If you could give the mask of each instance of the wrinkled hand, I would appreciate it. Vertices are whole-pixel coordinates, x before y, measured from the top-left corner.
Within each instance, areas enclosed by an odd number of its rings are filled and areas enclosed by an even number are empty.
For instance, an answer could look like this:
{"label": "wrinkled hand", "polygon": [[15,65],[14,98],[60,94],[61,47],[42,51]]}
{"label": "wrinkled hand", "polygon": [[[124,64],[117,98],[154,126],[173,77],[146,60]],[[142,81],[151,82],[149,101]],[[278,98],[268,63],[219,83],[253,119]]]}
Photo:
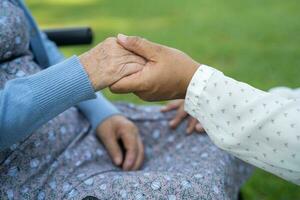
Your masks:
{"label": "wrinkled hand", "polygon": [[170,127],[174,129],[176,129],[181,122],[185,119],[188,118],[188,122],[186,131],[188,135],[189,134],[190,134],[194,131],[200,132],[204,132],[204,129],[201,124],[198,120],[188,114],[184,109],[184,100],[174,100],[169,103],[164,107],[160,110],[163,112],[168,112],[173,110],[177,110],[176,114],[173,119],[169,122]]}
{"label": "wrinkled hand", "polygon": [[120,115],[116,115],[109,118],[99,125],[97,129],[97,135],[102,142],[106,148],[115,165],[120,166],[125,170],[136,170],[140,168],[143,162],[144,156],[144,149],[139,133],[138,128],[130,121],[126,118]]}
{"label": "wrinkled hand", "polygon": [[172,48],[153,43],[138,37],[126,36],[119,34],[118,37],[118,42],[125,48],[136,54],[141,56],[147,60],[147,62],[141,70],[129,76],[127,76],[110,86],[110,91],[117,93],[128,93],[132,92],[144,100],[150,101],[159,100],[184,99],[188,85],[200,64],[195,61],[187,55],[180,51]]}
{"label": "wrinkled hand", "polygon": [[138,71],[142,69],[142,68],[145,63],[144,59],[126,50],[118,43],[116,38],[109,38],[104,41],[89,51],[80,56],[80,61],[84,67],[96,92],[114,83],[125,76],[129,75]]}

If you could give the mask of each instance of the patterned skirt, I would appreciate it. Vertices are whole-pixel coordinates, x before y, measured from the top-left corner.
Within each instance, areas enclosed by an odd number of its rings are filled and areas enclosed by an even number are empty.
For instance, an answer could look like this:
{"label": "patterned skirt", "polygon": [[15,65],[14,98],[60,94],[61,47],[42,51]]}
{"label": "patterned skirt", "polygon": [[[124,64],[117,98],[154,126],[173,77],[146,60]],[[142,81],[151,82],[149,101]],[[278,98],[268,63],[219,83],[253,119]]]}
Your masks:
{"label": "patterned skirt", "polygon": [[[169,130],[168,121],[175,113],[161,113],[158,106],[137,106],[130,104],[117,104],[118,108],[137,125],[144,143],[146,156],[142,170],[131,172],[125,172],[113,165],[103,146],[94,133],[87,128],[82,130],[72,141],[64,142],[64,138],[68,138],[69,131],[74,131],[78,127],[69,128],[59,127],[57,132],[46,132],[44,137],[42,133],[39,139],[33,137],[27,140],[35,140],[28,144],[34,145],[35,152],[28,154],[18,148],[0,164],[0,199],[82,199],[88,196],[93,196],[99,199],[167,199],[171,200],[180,199],[229,199],[236,199],[239,189],[251,173],[252,167],[221,150],[214,145],[206,134],[194,134],[187,137],[185,133],[186,121],[177,130]],[[70,121],[73,116],[69,116]]]}

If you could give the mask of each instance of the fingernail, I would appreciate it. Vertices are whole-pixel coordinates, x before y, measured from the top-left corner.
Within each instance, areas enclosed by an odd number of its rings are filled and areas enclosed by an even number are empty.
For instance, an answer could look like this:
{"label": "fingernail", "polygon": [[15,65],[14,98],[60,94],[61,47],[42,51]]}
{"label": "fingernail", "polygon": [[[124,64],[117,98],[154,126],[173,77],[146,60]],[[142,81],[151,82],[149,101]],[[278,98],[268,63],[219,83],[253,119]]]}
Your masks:
{"label": "fingernail", "polygon": [[128,36],[127,36],[123,34],[118,34],[118,36],[117,36],[119,41],[122,41],[120,42],[125,43],[127,39]]}

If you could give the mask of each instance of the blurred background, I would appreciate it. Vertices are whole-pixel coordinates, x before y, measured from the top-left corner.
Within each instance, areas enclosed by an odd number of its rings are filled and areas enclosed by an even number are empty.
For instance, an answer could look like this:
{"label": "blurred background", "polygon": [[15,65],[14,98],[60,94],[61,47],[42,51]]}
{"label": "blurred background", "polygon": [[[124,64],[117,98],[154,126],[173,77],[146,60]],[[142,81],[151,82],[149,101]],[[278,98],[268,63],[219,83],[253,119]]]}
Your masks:
{"label": "blurred background", "polygon": [[[201,63],[207,64],[223,71],[225,74],[264,90],[277,86],[300,87],[300,0],[185,0],[87,0],[26,0],[37,21],[42,28],[57,28],[79,26],[89,26],[93,28],[95,35],[94,45],[110,36],[116,36],[118,32],[132,35],[139,35],[154,41],[183,50]],[[300,199],[300,187],[287,182],[260,170],[256,170],[254,174],[242,189],[245,200],[273,200],[278,199],[291,200]],[[115,95],[106,90],[105,95],[112,101],[127,101],[140,104],[147,104],[132,95]],[[74,54],[79,55],[92,46],[81,46],[79,47],[65,47],[61,49],[67,57]]]}

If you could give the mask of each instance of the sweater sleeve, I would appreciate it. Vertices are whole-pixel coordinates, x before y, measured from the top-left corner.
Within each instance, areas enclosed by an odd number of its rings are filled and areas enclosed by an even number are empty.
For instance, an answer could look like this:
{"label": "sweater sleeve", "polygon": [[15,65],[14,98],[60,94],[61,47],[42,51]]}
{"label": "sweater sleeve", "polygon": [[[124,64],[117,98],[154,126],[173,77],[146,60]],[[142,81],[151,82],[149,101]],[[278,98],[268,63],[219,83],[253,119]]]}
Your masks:
{"label": "sweater sleeve", "polygon": [[[98,93],[96,99],[89,100],[81,102],[77,104],[77,108],[82,112],[89,121],[94,129],[95,129],[104,121],[111,116],[115,115],[120,114],[120,113],[117,108],[102,95],[102,93]],[[53,65],[63,60],[65,58],[59,50],[56,44],[48,39],[45,33],[42,32],[41,34],[43,41],[44,44],[47,50],[46,54],[47,53],[49,58],[49,62]]]}
{"label": "sweater sleeve", "polygon": [[25,138],[42,125],[62,112],[82,101],[95,98],[95,94],[87,75],[77,57],[74,56],[66,60],[44,70],[34,75],[29,76],[25,78],[21,78],[8,81],[4,87],[0,92],[0,150],[1,150]]}
{"label": "sweater sleeve", "polygon": [[114,115],[119,115],[121,114],[119,110],[109,101],[101,94],[103,93],[97,93],[97,98],[95,99],[84,101],[80,103],[77,105],[80,110],[86,117],[89,121],[94,129],[95,129],[103,122],[110,117]]}
{"label": "sweater sleeve", "polygon": [[233,155],[245,161],[265,170],[294,183],[300,185],[300,101],[299,97],[286,97],[275,92],[264,92],[244,83],[239,82],[224,75],[219,71],[210,67],[202,65],[195,74],[188,88],[185,104],[185,108],[187,112],[199,120],[204,127],[207,133],[215,144]]}

